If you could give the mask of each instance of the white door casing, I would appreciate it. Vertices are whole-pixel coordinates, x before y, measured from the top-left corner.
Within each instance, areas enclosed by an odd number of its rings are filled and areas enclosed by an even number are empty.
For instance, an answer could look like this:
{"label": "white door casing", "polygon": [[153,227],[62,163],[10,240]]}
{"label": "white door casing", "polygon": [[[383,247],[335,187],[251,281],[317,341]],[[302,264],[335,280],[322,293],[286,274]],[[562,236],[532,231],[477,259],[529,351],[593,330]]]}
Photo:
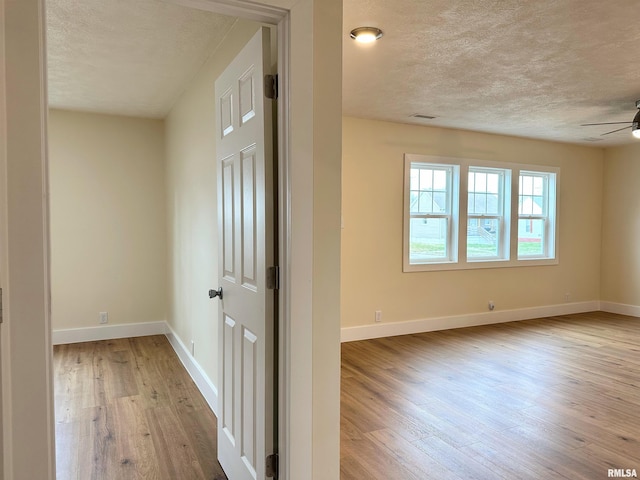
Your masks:
{"label": "white door casing", "polygon": [[270,33],[268,28],[262,27],[215,82],[216,102],[216,160],[217,166],[219,245],[219,276],[223,293],[219,308],[219,387],[218,458],[228,477],[234,480],[265,479],[265,457],[273,452],[274,422],[274,291],[267,288],[266,278],[267,267],[273,265],[274,253],[273,157],[272,134],[272,104],[264,95],[264,75],[270,73]]}

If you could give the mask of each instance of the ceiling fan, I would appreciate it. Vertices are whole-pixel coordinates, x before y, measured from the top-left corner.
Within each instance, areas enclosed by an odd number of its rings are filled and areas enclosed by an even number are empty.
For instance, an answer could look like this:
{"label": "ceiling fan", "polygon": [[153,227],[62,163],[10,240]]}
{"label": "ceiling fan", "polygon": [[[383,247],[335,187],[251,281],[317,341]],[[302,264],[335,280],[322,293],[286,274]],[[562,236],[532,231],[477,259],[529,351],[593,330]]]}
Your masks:
{"label": "ceiling fan", "polygon": [[630,124],[630,125],[605,133],[601,134],[601,136],[607,135],[630,128],[632,129],[632,133],[635,138],[640,138],[640,100],[636,100],[636,106],[639,110],[631,122],[610,122],[600,123],[584,124],[580,126],[614,125],[617,124]]}

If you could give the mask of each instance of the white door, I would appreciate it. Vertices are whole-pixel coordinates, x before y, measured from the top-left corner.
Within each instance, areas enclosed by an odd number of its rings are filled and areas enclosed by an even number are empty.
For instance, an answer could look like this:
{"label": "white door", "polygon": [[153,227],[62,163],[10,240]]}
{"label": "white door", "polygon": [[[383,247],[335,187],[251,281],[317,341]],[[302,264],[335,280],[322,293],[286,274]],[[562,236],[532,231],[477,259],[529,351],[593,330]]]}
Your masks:
{"label": "white door", "polygon": [[222,298],[220,302],[219,351],[219,386],[218,459],[230,480],[265,479],[265,457],[274,451],[274,291],[267,288],[267,267],[273,266],[274,254],[272,111],[272,101],[264,97],[264,75],[270,72],[270,34],[268,28],[261,28],[215,82],[217,126],[218,215],[220,238],[219,276],[221,280]]}

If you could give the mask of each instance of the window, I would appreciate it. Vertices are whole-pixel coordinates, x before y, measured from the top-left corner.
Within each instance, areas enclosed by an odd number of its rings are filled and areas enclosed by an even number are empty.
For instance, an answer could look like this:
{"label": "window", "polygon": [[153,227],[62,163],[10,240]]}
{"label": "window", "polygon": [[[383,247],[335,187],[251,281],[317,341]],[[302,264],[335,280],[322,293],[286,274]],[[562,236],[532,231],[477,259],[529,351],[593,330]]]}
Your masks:
{"label": "window", "polygon": [[555,208],[556,204],[555,197],[555,173],[544,172],[521,171],[519,176],[518,213],[518,259],[528,259],[553,258],[555,251]]}
{"label": "window", "polygon": [[[468,176],[467,201],[467,261],[488,260],[496,260],[508,257],[509,237],[509,224],[508,217],[509,205],[505,205],[505,198],[509,198],[510,170],[504,169],[475,167],[470,166]],[[505,195],[505,184],[507,191]]]}
{"label": "window", "polygon": [[444,165],[411,163],[409,177],[409,257],[412,264],[456,261],[456,245],[453,241],[457,229],[454,229],[454,192],[453,187],[455,179],[457,184],[457,168],[451,165]]}
{"label": "window", "polygon": [[443,270],[554,264],[558,263],[556,252],[557,236],[556,230],[558,169],[461,159],[454,159],[406,154],[405,159],[405,209],[404,232],[404,271]]}

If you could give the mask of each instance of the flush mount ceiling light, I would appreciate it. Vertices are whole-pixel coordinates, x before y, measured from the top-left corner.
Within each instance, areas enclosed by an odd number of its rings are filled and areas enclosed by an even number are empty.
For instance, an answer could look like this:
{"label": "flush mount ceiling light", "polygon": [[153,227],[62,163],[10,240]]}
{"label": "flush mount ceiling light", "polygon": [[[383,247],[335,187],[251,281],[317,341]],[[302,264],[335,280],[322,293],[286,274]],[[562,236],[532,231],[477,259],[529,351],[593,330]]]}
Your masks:
{"label": "flush mount ceiling light", "polygon": [[378,28],[374,27],[360,27],[353,29],[350,33],[351,38],[355,40],[360,43],[372,43],[381,38],[383,34],[382,30]]}

